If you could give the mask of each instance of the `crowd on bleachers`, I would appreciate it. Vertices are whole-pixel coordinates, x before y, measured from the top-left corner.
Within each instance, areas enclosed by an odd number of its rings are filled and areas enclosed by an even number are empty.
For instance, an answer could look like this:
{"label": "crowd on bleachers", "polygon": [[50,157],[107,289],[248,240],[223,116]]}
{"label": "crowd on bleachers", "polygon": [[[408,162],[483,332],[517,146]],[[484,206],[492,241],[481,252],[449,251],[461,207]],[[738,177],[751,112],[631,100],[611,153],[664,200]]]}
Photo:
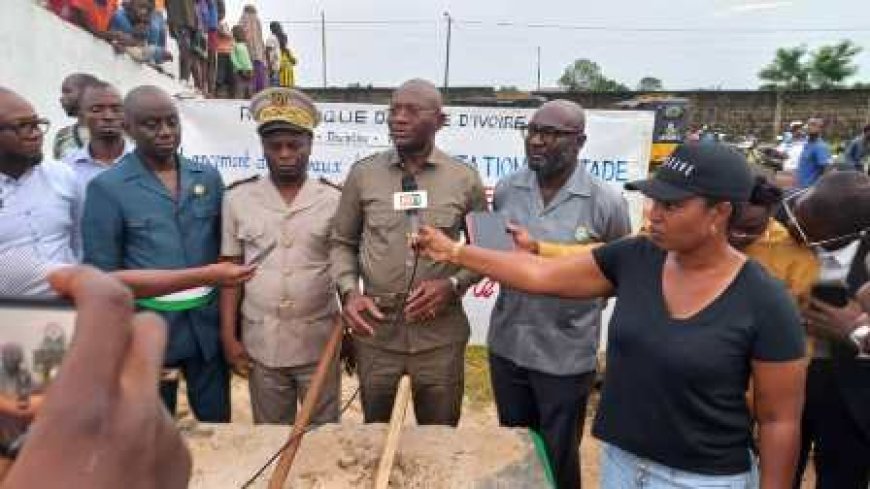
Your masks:
{"label": "crowd on bleachers", "polygon": [[254,5],[246,5],[237,24],[231,25],[227,20],[224,0],[36,0],[41,4],[65,20],[78,26],[110,44],[118,54],[125,54],[137,62],[146,63],[161,71],[175,72],[164,68],[167,62],[178,61],[178,78],[198,94],[208,98],[246,98],[268,86],[295,86],[294,67],[298,61],[288,46],[288,38],[280,22],[271,22],[265,40],[261,22]]}

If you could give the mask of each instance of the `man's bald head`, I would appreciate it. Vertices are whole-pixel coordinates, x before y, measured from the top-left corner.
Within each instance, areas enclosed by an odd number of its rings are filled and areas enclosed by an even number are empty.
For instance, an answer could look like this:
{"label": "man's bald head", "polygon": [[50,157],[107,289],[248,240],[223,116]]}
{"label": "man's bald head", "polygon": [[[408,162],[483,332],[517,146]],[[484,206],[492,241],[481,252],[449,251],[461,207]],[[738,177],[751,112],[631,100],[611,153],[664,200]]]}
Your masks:
{"label": "man's bald head", "polygon": [[409,95],[416,99],[421,106],[430,109],[437,109],[439,112],[443,106],[443,98],[439,89],[432,83],[423,79],[413,79],[405,82],[396,89],[393,95],[394,100],[400,94]]}
{"label": "man's bald head", "polygon": [[73,73],[64,78],[62,84],[67,84],[76,86],[81,88],[86,85],[98,82],[99,80],[98,78],[90,74],[86,73]]}
{"label": "man's bald head", "polygon": [[846,235],[870,228],[870,176],[859,171],[835,171],[823,175],[809,191],[797,201],[795,209],[802,224],[811,229],[804,229],[810,235],[820,234],[824,236],[813,236],[819,239],[828,239],[832,237]]}
{"label": "man's bald head", "polygon": [[0,117],[2,117],[6,111],[5,105],[12,102],[26,102],[21,96],[14,91],[5,87],[0,86]]}
{"label": "man's bald head", "polygon": [[27,107],[33,111],[33,105],[24,98],[21,95],[14,91],[5,87],[0,86],[0,119],[6,119],[12,110],[12,107],[18,108]]}
{"label": "man's bald head", "polygon": [[[44,134],[34,107],[28,101],[12,90],[4,87],[0,87],[0,123],[4,128],[0,130],[0,172],[16,178],[29,168],[41,162],[43,157],[42,148]],[[40,128],[35,130],[29,128]]]}
{"label": "man's bald head", "polygon": [[433,146],[436,133],[444,124],[446,118],[442,111],[442,99],[440,91],[430,82],[420,79],[413,79],[404,83],[393,92],[389,109],[388,126],[390,130],[390,136],[397,150],[404,154],[428,154]]}
{"label": "man's bald head", "polygon": [[177,109],[171,97],[163,90],[154,86],[140,86],[130,91],[124,101],[125,128],[130,137],[135,141],[137,153],[145,157],[149,164],[163,165],[172,163],[181,141],[181,128]]}
{"label": "man's bald head", "polygon": [[74,73],[67,76],[63,81],[61,87],[61,95],[60,102],[67,115],[73,117],[78,117],[80,97],[83,91],[88,85],[95,84],[100,81],[92,75],[85,73]]}
{"label": "man's bald head", "polygon": [[822,176],[815,184],[796,197],[792,203],[783,203],[791,208],[794,219],[789,219],[788,227],[793,237],[804,244],[826,241],[823,247],[830,250],[840,248],[856,238],[857,233],[870,229],[870,176],[858,171],[832,171]]}
{"label": "man's bald head", "polygon": [[585,142],[585,115],[581,106],[568,100],[554,100],[545,103],[533,114],[527,128],[525,140],[526,157],[529,168],[537,174],[540,183],[547,185],[564,182],[575,170],[579,153]]}
{"label": "man's bald head", "polygon": [[581,132],[585,131],[585,113],[583,108],[578,104],[572,101],[561,99],[557,99],[545,103],[539,107],[532,118],[532,122],[540,125],[553,127],[561,129],[574,130]]}
{"label": "man's bald head", "polygon": [[174,107],[174,103],[171,97],[165,91],[158,87],[149,85],[144,85],[135,88],[130,91],[124,99],[124,107],[125,117],[128,119],[143,111],[156,106],[170,106]]}

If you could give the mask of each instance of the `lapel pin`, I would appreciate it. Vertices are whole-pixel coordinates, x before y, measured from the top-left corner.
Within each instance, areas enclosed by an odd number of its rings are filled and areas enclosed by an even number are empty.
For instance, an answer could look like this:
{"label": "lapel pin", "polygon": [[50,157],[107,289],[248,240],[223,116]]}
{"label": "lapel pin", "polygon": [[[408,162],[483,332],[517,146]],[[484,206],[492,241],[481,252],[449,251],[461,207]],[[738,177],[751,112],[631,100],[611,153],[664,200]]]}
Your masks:
{"label": "lapel pin", "polygon": [[584,226],[579,226],[575,232],[575,238],[577,242],[583,243],[587,242],[591,240],[592,236],[589,230]]}
{"label": "lapel pin", "polygon": [[194,195],[198,196],[202,196],[205,195],[206,191],[206,187],[202,184],[198,184],[194,185],[193,190]]}

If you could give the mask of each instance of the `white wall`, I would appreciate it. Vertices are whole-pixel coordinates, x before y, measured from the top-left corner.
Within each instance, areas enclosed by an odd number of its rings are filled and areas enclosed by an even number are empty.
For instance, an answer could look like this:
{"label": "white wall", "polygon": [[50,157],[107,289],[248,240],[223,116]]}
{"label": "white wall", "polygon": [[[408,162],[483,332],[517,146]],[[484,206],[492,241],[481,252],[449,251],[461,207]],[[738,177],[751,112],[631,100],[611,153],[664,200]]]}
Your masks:
{"label": "white wall", "polygon": [[[180,93],[184,88],[173,79],[150,68],[136,63],[124,55],[116,55],[109,44],[95,38],[88,33],[60,19],[48,11],[34,4],[33,0],[2,0],[3,12],[0,16],[0,86],[14,90],[30,101],[40,115],[48,117],[52,122],[52,132],[70,123],[59,104],[60,86],[64,77],[73,72],[87,72],[115,85],[123,92],[142,84],[158,85],[172,94]],[[47,143],[51,141],[51,137],[46,138]]]}

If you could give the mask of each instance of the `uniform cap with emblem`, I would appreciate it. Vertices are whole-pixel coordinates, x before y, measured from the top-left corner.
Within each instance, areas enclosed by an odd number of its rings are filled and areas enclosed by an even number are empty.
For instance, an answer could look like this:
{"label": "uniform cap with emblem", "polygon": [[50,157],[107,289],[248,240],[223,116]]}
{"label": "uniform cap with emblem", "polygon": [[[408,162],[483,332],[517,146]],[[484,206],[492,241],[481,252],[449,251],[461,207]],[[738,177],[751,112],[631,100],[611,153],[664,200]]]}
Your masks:
{"label": "uniform cap with emblem", "polygon": [[753,186],[754,179],[745,157],[729,147],[717,142],[688,143],[677,147],[658,169],[652,178],[626,183],[625,189],[639,191],[648,197],[663,202],[677,202],[696,196],[734,202],[748,202]]}
{"label": "uniform cap with emblem", "polygon": [[281,87],[272,87],[257,93],[252,99],[250,105],[250,111],[257,124],[257,129],[261,136],[276,131],[285,130],[312,133],[319,122],[319,114],[312,99],[300,91],[294,89]]}

